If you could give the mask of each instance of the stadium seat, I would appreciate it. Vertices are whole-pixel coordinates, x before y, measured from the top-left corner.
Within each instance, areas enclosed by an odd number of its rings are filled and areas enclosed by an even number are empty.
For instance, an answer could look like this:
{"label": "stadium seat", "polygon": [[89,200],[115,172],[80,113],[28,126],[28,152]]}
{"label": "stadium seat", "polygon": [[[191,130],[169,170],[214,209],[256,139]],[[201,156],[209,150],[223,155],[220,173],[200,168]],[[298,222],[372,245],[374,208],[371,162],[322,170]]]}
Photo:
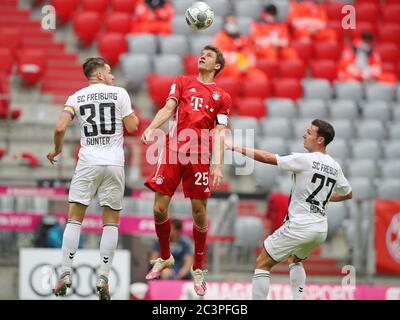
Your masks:
{"label": "stadium seat", "polygon": [[124,74],[124,78],[127,80],[130,85],[136,87],[142,84],[144,80],[146,75],[152,72],[152,68],[151,59],[148,55],[144,54],[124,54],[121,59],[121,68]]}
{"label": "stadium seat", "polygon": [[4,212],[9,213],[14,212],[14,197],[3,195],[0,198],[0,212]]}
{"label": "stadium seat", "polygon": [[392,4],[386,5],[382,7],[382,11],[383,21],[386,23],[395,23],[400,24],[400,2],[396,3],[398,4]]}
{"label": "stadium seat", "polygon": [[44,73],[46,64],[46,60],[44,52],[42,50],[26,49],[21,51],[20,50],[18,61],[18,72],[22,79],[24,83],[28,86],[32,86],[36,84],[42,77]]}
{"label": "stadium seat", "polygon": [[272,153],[279,154],[284,154],[288,152],[287,144],[285,140],[285,139],[277,137],[271,137],[267,136],[264,138],[260,139],[257,143],[256,147],[259,149]]}
{"label": "stadium seat", "polygon": [[[287,22],[289,10],[289,1],[273,0],[274,1],[270,1],[277,7],[278,12],[278,16],[277,17],[278,21],[283,22]],[[264,0],[263,4],[266,3]]]}
{"label": "stadium seat", "polygon": [[155,55],[157,52],[157,36],[156,36],[152,34],[143,34],[133,35],[131,34],[127,36],[128,47],[130,53]]}
{"label": "stadium seat", "polygon": [[149,94],[153,102],[158,108],[163,107],[165,103],[172,84],[175,78],[175,77],[167,75],[149,74],[146,78],[147,85]]}
{"label": "stadium seat", "polygon": [[292,119],[292,134],[293,139],[300,141],[302,144],[302,138],[304,134],[309,126],[311,122],[311,121],[315,119],[313,116],[312,118],[308,118]]}
{"label": "stadium seat", "polygon": [[336,97],[339,99],[343,99],[360,100],[363,98],[363,90],[362,85],[360,82],[356,81],[336,81],[334,85],[336,93]]}
{"label": "stadium seat", "polygon": [[302,81],[302,85],[304,94],[304,98],[309,99],[322,99],[327,100],[331,99],[333,90],[332,89],[328,80],[324,79],[303,79]]}
{"label": "stadium seat", "polygon": [[328,241],[337,233],[339,229],[343,224],[344,221],[348,214],[344,203],[342,202],[333,202],[329,203],[326,209],[327,213],[328,228],[327,237]]}
{"label": "stadium seat", "polygon": [[4,48],[0,47],[0,62],[1,60],[0,69],[0,73],[5,73],[6,75],[10,75],[12,71],[12,69],[14,62],[14,57],[10,48]]}
{"label": "stadium seat", "polygon": [[250,31],[251,24],[252,20],[250,17],[244,16],[239,16],[241,15],[237,16],[237,21],[239,26],[239,30],[242,35],[249,35]]}
{"label": "stadium seat", "polygon": [[21,31],[16,28],[8,27],[2,27],[4,28],[0,28],[0,48],[6,48],[10,50],[12,55],[14,56],[21,45]]}
{"label": "stadium seat", "polygon": [[234,236],[235,238],[231,254],[232,255],[231,259],[233,264],[237,264],[242,261],[248,263],[249,260],[253,260],[254,251],[257,246],[261,243],[264,231],[263,223],[262,225],[260,218],[249,216],[242,216],[244,217],[239,217],[235,220],[234,231]]}
{"label": "stadium seat", "polygon": [[327,109],[325,101],[320,99],[300,99],[298,102],[298,107],[299,117],[302,118],[314,118],[325,119],[327,116]]}
{"label": "stadium seat", "polygon": [[265,73],[269,79],[275,78],[277,76],[278,66],[278,62],[274,60],[263,58],[257,58],[256,65],[257,69],[258,69]]}
{"label": "stadium seat", "polygon": [[249,129],[256,131],[257,131],[258,125],[258,121],[254,117],[242,116],[233,116],[232,118],[231,116],[230,122],[232,129],[238,129],[242,130]]}
{"label": "stadium seat", "polygon": [[311,69],[311,77],[315,78],[326,79],[332,82],[337,79],[338,71],[337,65],[335,61],[329,60],[315,60],[310,63]]}
{"label": "stadium seat", "polygon": [[125,12],[129,14],[132,14],[135,9],[136,5],[137,5],[137,1],[127,0],[113,0],[111,1],[112,5],[112,8],[114,12]]}
{"label": "stadium seat", "polygon": [[[182,56],[187,55],[189,51],[189,45],[185,35],[174,34],[173,35],[163,36],[161,35],[158,37],[159,41],[161,54],[176,54]],[[196,57],[196,72],[194,73],[197,73],[197,58],[199,57]]]}
{"label": "stadium seat", "polygon": [[71,0],[67,1],[63,0],[51,0],[51,5],[53,5],[55,9],[58,24],[59,23],[64,24],[69,21],[72,16],[76,11],[79,3],[81,1],[77,0]]}
{"label": "stadium seat", "polygon": [[352,120],[348,119],[333,119],[329,121],[333,126],[335,130],[335,139],[350,139],[354,138],[354,126]]}
{"label": "stadium seat", "polygon": [[346,5],[346,2],[342,1],[338,2],[335,1],[335,2],[328,1],[326,4],[326,8],[328,19],[329,20],[331,20],[341,22],[343,18],[342,8]]}
{"label": "stadium seat", "polygon": [[207,2],[209,5],[213,10],[216,16],[224,17],[230,13],[230,4],[229,0],[207,0]]}
{"label": "stadium seat", "polygon": [[361,158],[356,158],[348,159],[347,164],[347,175],[352,178],[357,177],[362,177],[370,179],[376,178],[378,175],[378,169],[376,165],[376,163],[374,159],[365,159]]}
{"label": "stadium seat", "polygon": [[279,79],[274,79],[272,83],[273,92],[273,96],[280,98],[287,98],[291,99],[296,100],[302,97],[302,89],[301,85],[299,81],[295,79],[285,79],[281,78]]}
{"label": "stadium seat", "polygon": [[313,59],[318,60],[329,60],[338,61],[340,57],[341,51],[341,47],[338,42],[332,41],[315,41],[313,44]]}
{"label": "stadium seat", "polygon": [[[341,138],[337,138],[335,134],[335,138],[327,147],[327,153],[333,157],[334,159],[338,159],[342,161],[347,159],[349,156],[349,150],[346,139]],[[336,127],[335,130],[336,132]]]}
{"label": "stadium seat", "polygon": [[288,99],[280,98],[270,98],[265,100],[264,104],[265,104],[266,108],[268,108],[268,117],[276,117],[280,118],[284,117],[290,119],[295,118],[297,114],[297,112],[295,104],[292,100]]}
{"label": "stadium seat", "polygon": [[[183,58],[183,62],[184,66],[185,74],[190,75],[198,75],[198,61],[199,57],[196,55],[185,55]],[[221,78],[217,78],[217,82],[219,79]]]}
{"label": "stadium seat", "polygon": [[255,79],[256,80],[248,81],[244,81],[241,83],[242,87],[242,93],[243,97],[250,97],[264,99],[270,96],[271,94],[270,84],[268,80],[264,81],[260,79],[259,80]]}
{"label": "stadium seat", "polygon": [[376,48],[381,58],[384,63],[398,63],[400,55],[400,51],[397,45],[393,43],[379,43]]}
{"label": "stadium seat", "polygon": [[389,131],[389,135],[390,139],[394,140],[396,139],[400,139],[400,123],[398,120],[397,122],[393,122],[390,124],[388,124]]}
{"label": "stadium seat", "polygon": [[[304,147],[303,141],[299,139],[299,137],[295,138],[297,139],[291,140],[289,142],[289,153],[302,153],[307,152],[305,148]],[[305,130],[304,130],[302,134],[303,135]]]}
{"label": "stadium seat", "polygon": [[372,102],[361,103],[361,108],[364,120],[365,119],[376,120],[385,121],[389,121],[391,118],[391,111],[389,106],[387,102],[385,101],[370,101]]}
{"label": "stadium seat", "polygon": [[82,7],[84,11],[88,11],[97,12],[101,15],[102,15],[107,11],[109,3],[109,0],[81,0]]}
{"label": "stadium seat", "polygon": [[389,23],[382,23],[384,24],[380,24],[378,28],[379,28],[378,33],[379,31],[379,41],[382,43],[392,43],[398,46],[399,48],[398,37],[399,33],[400,35],[400,26],[399,24]]}
{"label": "stadium seat", "polygon": [[266,116],[266,108],[264,107],[263,100],[259,98],[246,97],[242,97],[237,99],[237,107],[236,105],[237,114],[241,116],[247,116],[254,117],[258,119],[262,118]]}
{"label": "stadium seat", "polygon": [[131,26],[131,18],[129,13],[125,12],[111,12],[106,16],[105,25],[106,32],[116,32],[120,33],[125,34],[129,33]]}
{"label": "stadium seat", "polygon": [[395,178],[400,179],[400,161],[392,159],[388,159],[390,160],[381,161],[380,163],[381,169],[381,177],[386,178]]}
{"label": "stadium seat", "polygon": [[365,85],[365,89],[366,99],[371,101],[374,100],[381,100],[390,102],[394,99],[394,95],[395,91],[392,84],[374,82],[376,83],[366,83]]}
{"label": "stadium seat", "polygon": [[238,16],[242,16],[249,17],[253,19],[258,19],[260,14],[261,9],[261,3],[257,0],[249,0],[245,1],[239,1],[233,2],[233,9],[237,17]]}
{"label": "stadium seat", "polygon": [[219,16],[215,16],[214,19],[213,23],[210,27],[206,29],[201,31],[202,35],[208,35],[213,36],[219,31],[223,28],[223,18]]}
{"label": "stadium seat", "polygon": [[364,120],[362,121],[357,121],[356,124],[356,129],[357,135],[359,139],[373,139],[380,140],[385,138],[386,136],[386,129],[381,121],[377,120]]}
{"label": "stadium seat", "polygon": [[[231,95],[232,100],[236,100],[240,93],[240,82],[239,82],[232,78],[228,77],[224,77],[223,72],[215,79],[216,84],[224,90]],[[197,63],[196,65],[196,71],[197,69]],[[196,74],[197,76],[197,71]]]}
{"label": "stadium seat", "polygon": [[169,75],[176,76],[182,73],[183,73],[183,69],[182,58],[178,55],[169,54],[167,55],[160,55],[154,56],[153,62],[154,66],[154,73],[162,75]]}
{"label": "stadium seat", "polygon": [[184,15],[187,9],[188,8],[192,5],[193,1],[191,0],[175,0],[171,2],[172,4],[176,15]]}
{"label": "stadium seat", "polygon": [[300,80],[301,79],[305,77],[305,67],[303,62],[299,59],[292,59],[288,60],[282,60],[278,65],[278,77],[283,78],[291,78]]}
{"label": "stadium seat", "polygon": [[307,65],[312,55],[312,45],[310,42],[301,40],[294,40],[290,42],[290,47],[294,49],[301,60]]}
{"label": "stadium seat", "polygon": [[269,117],[265,119],[264,119],[260,122],[260,126],[263,136],[268,137],[276,137],[285,139],[289,139],[291,136],[291,128],[289,119],[283,117],[281,118]]}
{"label": "stadium seat", "polygon": [[74,30],[77,37],[80,41],[83,46],[87,46],[91,45],[100,30],[101,24],[101,19],[99,13],[95,12],[87,11],[82,12],[78,12],[74,15],[73,24]]}
{"label": "stadium seat", "polygon": [[393,119],[396,121],[400,121],[400,105],[398,104],[394,106],[393,109]]}
{"label": "stadium seat", "polygon": [[253,174],[255,185],[261,189],[265,190],[269,190],[275,183],[276,178],[278,173],[278,170],[276,166],[271,166],[264,163],[258,162],[254,162],[254,174]]}
{"label": "stadium seat", "polygon": [[172,33],[175,34],[189,35],[193,34],[193,30],[189,27],[183,14],[178,14],[180,15],[175,15],[172,19],[172,23],[171,21],[172,27]]}
{"label": "stadium seat", "polygon": [[355,158],[362,159],[362,158],[375,160],[380,158],[381,156],[381,149],[378,141],[377,140],[369,139],[361,139],[359,140],[354,140],[353,139],[351,149],[352,147],[352,157]]}
{"label": "stadium seat", "polygon": [[356,3],[355,8],[357,22],[359,21],[375,23],[377,22],[380,13],[379,10],[379,6],[372,3]]}
{"label": "stadium seat", "polygon": [[205,46],[213,43],[213,36],[207,35],[199,35],[201,36],[191,37],[189,39],[191,54],[195,55],[199,55],[201,51],[204,47]]}
{"label": "stadium seat", "polygon": [[383,153],[386,159],[400,159],[400,141],[394,140],[390,140],[383,144],[383,148],[384,152]]}
{"label": "stadium seat", "polygon": [[98,49],[100,53],[109,63],[112,66],[116,65],[119,61],[121,55],[127,51],[127,47],[126,40],[124,35],[120,33],[106,33],[99,36]]}
{"label": "stadium seat", "polygon": [[359,38],[360,38],[363,33],[367,32],[371,33],[376,39],[378,36],[379,31],[376,23],[369,22],[365,21],[360,21],[359,23],[358,21],[355,29],[350,29],[346,30],[350,37],[350,40],[355,40]]}
{"label": "stadium seat", "polygon": [[355,200],[370,200],[374,195],[374,188],[370,179],[366,177],[361,176],[358,176],[354,177],[349,177],[348,181],[352,188],[353,198]]}
{"label": "stadium seat", "polygon": [[393,179],[389,178],[387,179],[381,179],[377,184],[377,198],[380,199],[399,199],[400,197],[400,179]]}
{"label": "stadium seat", "polygon": [[337,100],[332,100],[329,105],[330,114],[333,119],[345,119],[354,120],[358,118],[358,110],[355,101],[348,99],[335,99]]}

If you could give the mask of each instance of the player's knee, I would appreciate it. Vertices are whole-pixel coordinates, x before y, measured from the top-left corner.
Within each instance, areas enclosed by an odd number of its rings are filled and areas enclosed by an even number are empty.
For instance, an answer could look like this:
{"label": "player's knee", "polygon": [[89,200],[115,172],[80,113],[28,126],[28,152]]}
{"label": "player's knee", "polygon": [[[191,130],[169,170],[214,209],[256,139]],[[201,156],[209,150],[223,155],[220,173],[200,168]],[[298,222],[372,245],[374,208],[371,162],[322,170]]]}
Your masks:
{"label": "player's knee", "polygon": [[158,204],[157,203],[154,207],[153,211],[155,220],[158,222],[164,222],[168,214],[168,210],[167,207],[162,206]]}
{"label": "player's knee", "polygon": [[207,224],[206,212],[205,209],[201,208],[193,208],[192,210],[192,214],[195,222],[197,226],[202,228],[206,226]]}

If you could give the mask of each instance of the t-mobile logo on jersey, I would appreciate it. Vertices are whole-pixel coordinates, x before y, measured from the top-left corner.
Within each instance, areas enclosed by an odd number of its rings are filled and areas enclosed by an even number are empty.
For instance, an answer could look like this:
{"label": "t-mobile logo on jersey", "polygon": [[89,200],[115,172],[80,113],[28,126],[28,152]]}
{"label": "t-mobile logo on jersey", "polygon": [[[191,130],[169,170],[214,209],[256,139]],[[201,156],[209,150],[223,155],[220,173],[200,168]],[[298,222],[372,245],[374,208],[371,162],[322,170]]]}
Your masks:
{"label": "t-mobile logo on jersey", "polygon": [[203,105],[203,98],[195,97],[197,96],[192,96],[191,99],[191,106],[195,108],[192,109],[195,111],[199,111],[199,107],[200,109]]}

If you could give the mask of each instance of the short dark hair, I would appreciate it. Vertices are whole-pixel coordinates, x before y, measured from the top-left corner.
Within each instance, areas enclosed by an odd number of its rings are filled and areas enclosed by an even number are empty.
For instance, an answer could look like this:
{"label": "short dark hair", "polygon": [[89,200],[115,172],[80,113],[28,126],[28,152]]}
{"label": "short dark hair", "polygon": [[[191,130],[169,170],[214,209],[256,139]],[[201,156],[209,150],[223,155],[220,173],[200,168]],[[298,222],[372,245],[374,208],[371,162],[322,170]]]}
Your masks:
{"label": "short dark hair", "polygon": [[264,7],[264,11],[271,15],[276,16],[278,12],[277,11],[277,7],[273,4],[269,4]]}
{"label": "short dark hair", "polygon": [[312,125],[318,127],[317,134],[319,136],[323,137],[324,139],[325,146],[326,146],[333,140],[335,135],[335,131],[332,125],[324,120],[316,119],[312,121]]}
{"label": "short dark hair", "polygon": [[216,63],[221,65],[220,69],[216,70],[215,71],[214,76],[218,76],[216,75],[224,68],[225,64],[225,59],[221,50],[218,48],[212,45],[206,45],[202,50],[202,51],[206,50],[210,50],[216,53]]}
{"label": "short dark hair", "polygon": [[182,223],[183,222],[179,219],[172,219],[171,222],[172,226],[178,231],[181,231],[183,226]]}
{"label": "short dark hair", "polygon": [[374,40],[373,34],[369,32],[363,32],[361,35],[361,39],[364,41],[371,42]]}
{"label": "short dark hair", "polygon": [[86,60],[83,65],[83,72],[87,79],[89,79],[98,68],[104,68],[105,65],[108,64],[106,60],[104,58],[98,57],[91,57]]}

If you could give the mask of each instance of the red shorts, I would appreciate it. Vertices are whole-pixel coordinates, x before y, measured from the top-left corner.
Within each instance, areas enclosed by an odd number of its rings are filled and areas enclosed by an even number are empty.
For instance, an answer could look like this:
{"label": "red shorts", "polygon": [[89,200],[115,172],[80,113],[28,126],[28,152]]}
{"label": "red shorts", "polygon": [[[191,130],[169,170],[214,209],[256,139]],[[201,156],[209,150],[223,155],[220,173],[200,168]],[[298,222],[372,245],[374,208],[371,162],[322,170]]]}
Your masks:
{"label": "red shorts", "polygon": [[200,163],[200,154],[198,163],[190,163],[184,164],[178,161],[172,164],[165,160],[168,156],[168,152],[166,152],[163,157],[164,161],[160,162],[147,179],[145,183],[145,186],[152,190],[172,197],[182,179],[183,192],[185,197],[195,199],[200,199],[209,198],[211,195],[209,184],[210,176],[210,163]]}

